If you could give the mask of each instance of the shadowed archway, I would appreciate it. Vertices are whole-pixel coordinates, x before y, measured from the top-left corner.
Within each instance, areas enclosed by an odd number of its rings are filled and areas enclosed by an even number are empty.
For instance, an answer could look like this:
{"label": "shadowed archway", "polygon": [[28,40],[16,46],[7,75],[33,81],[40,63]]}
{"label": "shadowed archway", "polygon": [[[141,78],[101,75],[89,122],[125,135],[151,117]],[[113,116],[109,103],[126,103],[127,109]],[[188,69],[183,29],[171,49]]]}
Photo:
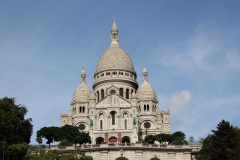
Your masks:
{"label": "shadowed archway", "polygon": [[124,157],[120,157],[116,159],[114,160],[128,160],[128,159]]}
{"label": "shadowed archway", "polygon": [[100,137],[99,137],[97,138],[96,139],[96,144],[102,144],[104,142],[104,138]]}
{"label": "shadowed archway", "polygon": [[117,142],[117,138],[115,137],[110,137],[109,140],[110,143],[114,143]]}
{"label": "shadowed archway", "polygon": [[149,160],[161,160],[158,158],[152,158]]}
{"label": "shadowed archway", "polygon": [[126,143],[124,142],[129,143],[130,143],[130,138],[128,136],[124,136],[123,138],[122,136],[122,143]]}

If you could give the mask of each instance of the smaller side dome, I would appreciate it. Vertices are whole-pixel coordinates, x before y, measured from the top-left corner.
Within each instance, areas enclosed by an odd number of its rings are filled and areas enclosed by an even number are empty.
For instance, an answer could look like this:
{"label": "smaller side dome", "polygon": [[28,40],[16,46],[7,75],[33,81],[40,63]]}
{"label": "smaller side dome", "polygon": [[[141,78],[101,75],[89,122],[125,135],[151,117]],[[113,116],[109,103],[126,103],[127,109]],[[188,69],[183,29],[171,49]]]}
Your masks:
{"label": "smaller side dome", "polygon": [[86,73],[84,69],[84,67],[81,73],[81,79],[82,79],[81,83],[77,88],[74,93],[72,101],[72,103],[79,102],[85,102],[89,100],[89,97],[92,91],[91,90],[87,85],[86,82]]}
{"label": "smaller side dome", "polygon": [[142,73],[143,77],[143,82],[139,87],[137,91],[137,96],[139,100],[157,100],[156,92],[155,91],[151,85],[149,84],[147,76],[148,76],[148,73],[146,68],[145,66]]}
{"label": "smaller side dome", "polygon": [[144,81],[140,86],[137,91],[137,96],[139,100],[157,100],[156,92],[155,91],[151,85],[146,81]]}

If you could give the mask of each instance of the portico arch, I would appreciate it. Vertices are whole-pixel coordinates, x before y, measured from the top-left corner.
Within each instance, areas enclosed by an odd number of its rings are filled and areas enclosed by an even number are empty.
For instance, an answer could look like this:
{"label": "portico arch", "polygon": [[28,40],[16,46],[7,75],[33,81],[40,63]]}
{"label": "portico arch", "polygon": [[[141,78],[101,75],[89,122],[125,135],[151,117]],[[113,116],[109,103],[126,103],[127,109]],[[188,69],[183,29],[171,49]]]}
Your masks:
{"label": "portico arch", "polygon": [[116,143],[117,142],[117,138],[113,136],[114,137],[110,137],[109,140],[110,143]]}
{"label": "portico arch", "polygon": [[124,142],[129,143],[130,143],[130,138],[128,136],[124,136],[123,138],[122,136],[122,143],[126,143]]}
{"label": "portico arch", "polygon": [[97,137],[96,140],[96,144],[102,144],[104,142],[104,138],[102,137]]}
{"label": "portico arch", "polygon": [[158,158],[152,158],[149,160],[161,160]]}

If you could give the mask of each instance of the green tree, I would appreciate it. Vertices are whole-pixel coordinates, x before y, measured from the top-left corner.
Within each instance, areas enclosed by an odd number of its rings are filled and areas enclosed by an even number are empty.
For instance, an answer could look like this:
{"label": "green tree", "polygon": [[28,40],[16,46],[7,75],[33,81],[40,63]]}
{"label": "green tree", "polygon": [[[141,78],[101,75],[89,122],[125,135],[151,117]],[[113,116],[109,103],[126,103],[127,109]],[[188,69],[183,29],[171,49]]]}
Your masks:
{"label": "green tree", "polygon": [[76,146],[76,144],[91,143],[91,138],[88,133],[83,132],[79,132],[78,127],[69,125],[65,125],[61,127],[59,131],[59,136],[58,140],[60,141],[63,140],[67,140],[73,144],[73,142]]}
{"label": "green tree", "polygon": [[157,136],[153,135],[148,135],[145,137],[145,141],[151,144],[154,144],[154,141],[157,140]]}
{"label": "green tree", "polygon": [[33,153],[31,159],[34,160],[92,160],[94,159],[90,156],[86,156],[85,153],[82,152],[78,150],[72,152],[67,154],[64,154],[62,151],[58,150],[50,150],[47,152],[46,152],[43,150],[35,150],[34,153],[35,151],[34,155]]}
{"label": "green tree", "polygon": [[74,143],[76,147],[76,144],[91,143],[92,143],[91,138],[88,133],[82,132],[80,132],[79,135],[75,136],[74,139]]}
{"label": "green tree", "polygon": [[26,107],[24,105],[18,104],[20,105],[15,104],[15,98],[11,98],[5,97],[1,99],[0,100],[0,141],[6,140],[7,144],[9,145],[17,143],[21,143],[25,142],[26,143],[30,143],[30,139],[32,134],[33,127],[32,123],[31,125],[32,120],[31,118],[27,119],[25,119],[25,115],[26,115],[28,111]]}
{"label": "green tree", "polygon": [[166,142],[166,141],[170,143],[171,143],[172,139],[170,134],[165,134],[161,133],[163,134],[158,134],[157,137],[157,139],[155,139],[161,143],[162,142]]}
{"label": "green tree", "polygon": [[20,143],[16,144],[13,144],[8,147],[8,150],[11,154],[7,156],[12,160],[23,160],[28,159],[30,155],[26,153],[28,152],[28,150],[32,148],[31,146],[26,143]]}
{"label": "green tree", "polygon": [[212,130],[213,134],[208,136],[203,142],[203,146],[201,150],[197,153],[196,154],[196,159],[198,160],[202,160],[207,157],[209,157],[206,159],[215,160],[239,160],[240,158],[239,145],[238,130],[233,127],[228,121],[222,120],[217,126],[217,130]]}
{"label": "green tree", "polygon": [[48,141],[45,143],[49,144],[49,148],[50,148],[50,144],[54,142],[54,141],[58,141],[59,133],[60,128],[58,127],[50,126],[52,127],[44,127],[37,131],[37,136],[36,140],[39,144],[39,141],[41,141],[43,137],[44,138]]}
{"label": "green tree", "polygon": [[72,142],[73,145],[75,138],[76,137],[80,135],[79,129],[78,131],[78,127],[70,125],[65,125],[61,127],[59,131],[59,135],[58,139],[59,141],[64,140],[64,139],[69,141]]}
{"label": "green tree", "polygon": [[171,144],[177,145],[180,145],[187,144],[187,141],[185,140],[186,136],[185,133],[184,133],[180,131],[176,131],[178,132],[174,132],[171,136],[171,141],[172,139]]}
{"label": "green tree", "polygon": [[70,140],[64,139],[63,140],[62,139],[58,145],[59,146],[72,146],[73,144],[73,142],[68,141]]}

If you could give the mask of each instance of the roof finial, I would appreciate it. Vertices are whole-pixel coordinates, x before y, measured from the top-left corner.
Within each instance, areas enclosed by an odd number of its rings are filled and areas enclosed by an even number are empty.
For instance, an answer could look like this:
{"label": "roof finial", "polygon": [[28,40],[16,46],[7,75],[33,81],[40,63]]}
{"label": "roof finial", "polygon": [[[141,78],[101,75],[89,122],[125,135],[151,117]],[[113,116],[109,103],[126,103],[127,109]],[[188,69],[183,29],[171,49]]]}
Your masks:
{"label": "roof finial", "polygon": [[142,72],[143,77],[143,81],[148,81],[148,77],[147,79],[148,74],[147,70],[145,65],[144,64],[144,68]]}
{"label": "roof finial", "polygon": [[83,84],[84,83],[86,82],[86,73],[84,69],[84,66],[81,72],[81,76]]}
{"label": "roof finial", "polygon": [[114,22],[112,26],[111,33],[111,38],[112,42],[111,40],[111,45],[115,45],[118,46],[118,29],[115,21],[117,20],[114,18]]}

